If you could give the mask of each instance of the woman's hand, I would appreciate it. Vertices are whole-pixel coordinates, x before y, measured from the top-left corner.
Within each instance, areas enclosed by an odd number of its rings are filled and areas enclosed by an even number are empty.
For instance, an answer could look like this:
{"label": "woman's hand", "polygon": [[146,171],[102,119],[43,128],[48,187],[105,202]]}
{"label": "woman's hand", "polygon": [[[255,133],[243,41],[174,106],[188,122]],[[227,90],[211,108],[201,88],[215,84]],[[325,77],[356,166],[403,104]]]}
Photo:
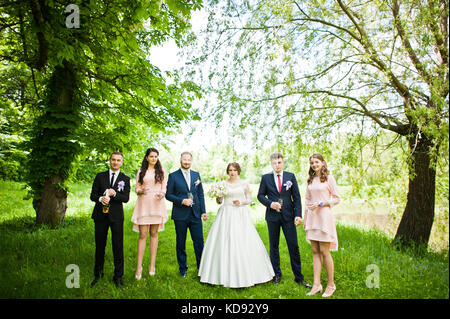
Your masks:
{"label": "woman's hand", "polygon": [[155,194],[155,197],[160,200],[162,200],[165,196],[165,194],[161,192],[159,192]]}
{"label": "woman's hand", "polygon": [[237,206],[241,206],[239,205],[241,204],[239,200],[233,200],[233,204]]}

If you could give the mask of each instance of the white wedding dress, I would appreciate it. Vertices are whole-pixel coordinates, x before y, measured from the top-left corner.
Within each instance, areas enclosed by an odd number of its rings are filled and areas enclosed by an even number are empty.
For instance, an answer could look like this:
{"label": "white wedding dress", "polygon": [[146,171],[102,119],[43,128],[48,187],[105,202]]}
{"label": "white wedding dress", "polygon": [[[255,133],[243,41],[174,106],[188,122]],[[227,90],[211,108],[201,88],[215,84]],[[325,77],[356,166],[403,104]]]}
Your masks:
{"label": "white wedding dress", "polygon": [[[248,183],[244,181],[233,183],[225,182],[227,192],[222,205],[219,209],[214,222],[211,227],[204,246],[199,270],[200,282],[234,288],[247,287],[270,281],[274,275],[274,271],[265,247],[256,230],[249,215],[250,211],[248,207],[251,199]],[[233,200],[239,200],[241,205],[237,206],[233,204]]]}

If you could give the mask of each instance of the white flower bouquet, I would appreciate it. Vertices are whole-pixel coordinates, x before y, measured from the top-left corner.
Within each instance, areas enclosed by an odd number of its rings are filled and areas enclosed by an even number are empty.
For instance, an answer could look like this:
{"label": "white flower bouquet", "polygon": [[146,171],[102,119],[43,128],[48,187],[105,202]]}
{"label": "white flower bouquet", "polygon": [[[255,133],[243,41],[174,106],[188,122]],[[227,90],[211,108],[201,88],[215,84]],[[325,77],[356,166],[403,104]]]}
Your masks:
{"label": "white flower bouquet", "polygon": [[208,192],[208,195],[212,198],[218,198],[223,197],[227,194],[226,187],[223,182],[219,182],[212,185]]}

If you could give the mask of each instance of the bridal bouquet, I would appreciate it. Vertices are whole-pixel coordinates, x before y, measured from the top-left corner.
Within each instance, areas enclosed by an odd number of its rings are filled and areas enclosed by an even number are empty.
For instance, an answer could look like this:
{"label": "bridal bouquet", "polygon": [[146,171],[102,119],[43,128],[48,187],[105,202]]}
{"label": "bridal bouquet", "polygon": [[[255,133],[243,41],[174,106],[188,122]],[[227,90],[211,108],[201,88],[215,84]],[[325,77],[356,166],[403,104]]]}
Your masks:
{"label": "bridal bouquet", "polygon": [[224,197],[226,194],[226,187],[223,182],[219,182],[212,185],[208,192],[208,195],[212,198]]}

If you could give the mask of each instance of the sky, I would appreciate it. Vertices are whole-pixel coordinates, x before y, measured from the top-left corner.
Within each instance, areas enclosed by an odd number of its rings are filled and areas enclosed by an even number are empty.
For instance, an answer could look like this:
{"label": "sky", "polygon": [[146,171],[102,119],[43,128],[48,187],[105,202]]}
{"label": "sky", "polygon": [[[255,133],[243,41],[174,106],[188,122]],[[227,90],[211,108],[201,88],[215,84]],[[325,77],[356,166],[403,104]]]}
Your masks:
{"label": "sky", "polygon": [[[172,137],[175,142],[171,149],[176,149],[197,152],[207,151],[208,148],[219,143],[228,143],[228,134],[226,128],[221,128],[216,135],[215,123],[209,123],[204,120],[200,121],[193,121],[181,124],[181,133]],[[150,62],[154,65],[160,68],[161,72],[173,70],[182,63],[181,58],[177,55],[180,50],[176,45],[174,40],[166,41],[163,46],[155,47],[151,48]],[[193,31],[197,33],[200,29],[206,25],[207,21],[207,14],[202,10],[193,12],[191,22]],[[235,147],[238,153],[243,152],[249,148],[248,142],[244,140],[235,140]],[[193,106],[198,106],[202,103],[201,99],[193,102]],[[191,137],[187,137],[192,130],[194,132]]]}

